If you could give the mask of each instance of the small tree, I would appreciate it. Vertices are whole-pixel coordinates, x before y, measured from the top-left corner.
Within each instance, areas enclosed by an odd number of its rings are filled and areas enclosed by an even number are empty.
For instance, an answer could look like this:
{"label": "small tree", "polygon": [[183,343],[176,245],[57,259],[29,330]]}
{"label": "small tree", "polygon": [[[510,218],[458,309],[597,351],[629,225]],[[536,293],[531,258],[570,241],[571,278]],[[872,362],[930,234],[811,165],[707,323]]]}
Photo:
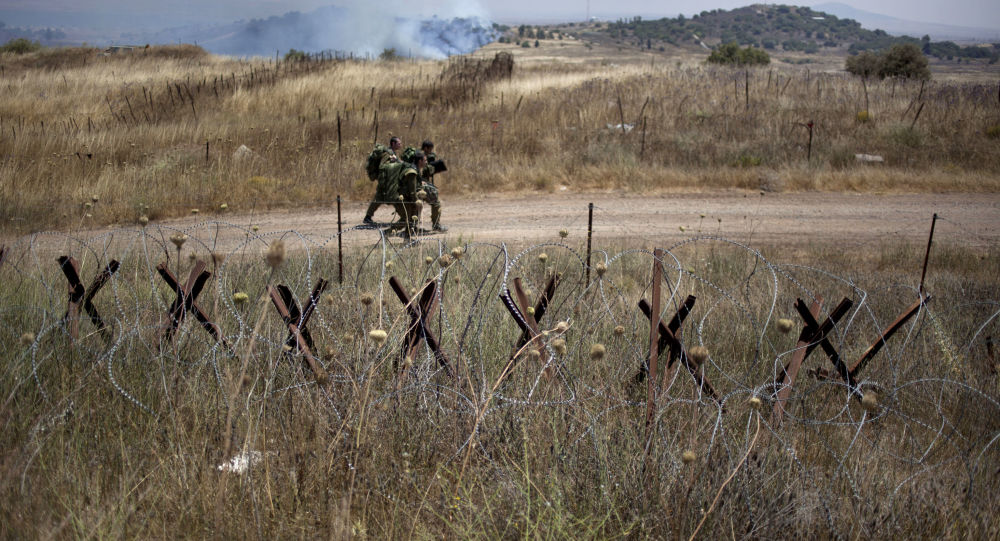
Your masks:
{"label": "small tree", "polygon": [[0,52],[7,52],[17,54],[24,54],[40,50],[42,46],[39,42],[35,41],[34,42],[26,38],[18,38],[10,40],[0,47]]}
{"label": "small tree", "polygon": [[882,57],[882,61],[878,73],[880,77],[895,77],[927,80],[931,78],[928,61],[919,47],[911,43],[893,45]]}
{"label": "small tree", "polygon": [[881,61],[879,56],[868,51],[864,51],[856,55],[850,56],[845,60],[845,68],[849,73],[867,79],[879,73]]}
{"label": "small tree", "polygon": [[735,42],[731,42],[720,46],[711,53],[707,60],[709,63],[724,64],[728,64],[740,66],[748,65],[765,65],[770,63],[770,58],[768,54],[761,49],[754,48],[749,46],[744,49],[740,49],[739,45]]}

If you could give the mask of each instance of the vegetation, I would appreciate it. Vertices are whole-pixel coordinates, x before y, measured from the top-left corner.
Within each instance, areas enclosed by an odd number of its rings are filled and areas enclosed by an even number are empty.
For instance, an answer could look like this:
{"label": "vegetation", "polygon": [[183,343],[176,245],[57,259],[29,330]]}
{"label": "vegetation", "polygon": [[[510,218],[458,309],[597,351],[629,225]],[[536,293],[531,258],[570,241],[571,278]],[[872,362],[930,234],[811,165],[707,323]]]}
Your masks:
{"label": "vegetation", "polygon": [[16,38],[10,40],[0,47],[0,53],[24,54],[28,53],[35,52],[41,49],[41,44],[36,41],[32,41],[26,38]]}
{"label": "vegetation", "polygon": [[760,49],[749,47],[742,49],[734,41],[714,49],[708,58],[706,62],[717,64],[743,66],[766,65],[770,63],[770,57],[766,52]]}
{"label": "vegetation", "polygon": [[961,47],[950,41],[933,42],[926,36],[920,40],[908,36],[894,37],[881,30],[866,30],[855,20],[844,19],[805,7],[782,5],[758,4],[726,11],[717,9],[703,12],[688,19],[682,15],[675,18],[664,18],[657,20],[645,20],[640,17],[613,22],[604,31],[620,42],[631,44],[639,48],[650,49],[665,45],[695,45],[703,41],[711,43],[736,43],[742,46],[814,54],[824,50],[847,48],[853,55],[861,52],[887,50],[895,45],[911,43],[919,46],[925,54],[939,58],[993,59],[1000,56],[1000,43],[985,46],[971,46]]}
{"label": "vegetation", "polygon": [[877,54],[866,51],[859,54],[848,57],[845,62],[845,68],[848,72],[866,79],[876,74],[881,80],[888,77],[925,80],[930,79],[931,75],[927,60],[919,48],[912,44],[898,44],[892,46],[889,50],[881,54]]}
{"label": "vegetation", "polygon": [[[192,538],[209,534],[227,538],[590,538],[732,537],[733,532],[769,538],[794,536],[993,538],[999,529],[996,433],[1000,430],[1000,390],[983,341],[998,332],[994,302],[1000,262],[995,246],[983,253],[949,242],[936,243],[926,287],[935,297],[862,371],[863,401],[849,395],[818,347],[799,373],[781,425],[772,420],[775,374],[794,354],[801,324],[792,307],[797,297],[853,298],[858,310],[842,320],[830,341],[844,359],[857,360],[886,324],[915,300],[923,246],[894,242],[858,249],[773,247],[762,252],[703,237],[674,247],[664,262],[671,285],[698,299],[680,331],[684,346],[725,402],[720,406],[679,361],[662,377],[669,353],[660,355],[656,402],[647,402],[650,378],[638,378],[648,351],[649,324],[634,306],[651,295],[652,261],[648,251],[597,243],[591,283],[585,283],[581,230],[539,246],[418,243],[408,247],[382,243],[372,230],[348,234],[372,247],[346,250],[344,284],[337,284],[336,240],[322,247],[293,235],[254,230],[248,225],[208,224],[187,230],[188,241],[168,242],[180,232],[151,225],[64,248],[79,256],[85,281],[113,256],[123,265],[93,301],[110,328],[100,333],[84,315],[76,342],[61,319],[66,307],[65,282],[43,238],[15,246],[4,269],[0,394],[6,398],[0,424],[0,529],[5,537]],[[296,346],[285,347],[289,329],[275,311],[264,287],[286,284],[301,305],[319,277],[332,278],[308,324],[314,351],[328,378],[321,386]],[[192,257],[208,262],[212,275],[196,301],[228,342],[220,345],[189,314],[172,339],[165,336],[167,309],[176,296],[153,267],[162,260],[178,276],[188,276]],[[533,301],[551,275],[563,277],[540,322],[542,350],[523,348],[508,362],[521,331],[497,299],[507,276],[521,278]],[[426,318],[454,373],[446,371],[423,342],[404,358],[409,317],[386,282],[392,274],[414,298],[430,279],[442,292],[440,307]],[[246,244],[218,252],[212,243],[235,228]],[[664,318],[677,311],[675,293],[664,285]]]}
{"label": "vegetation", "polygon": [[[461,61],[369,62],[318,57],[304,62],[244,61],[214,57],[193,46],[154,47],[103,57],[94,49],[51,49],[10,57],[3,64],[11,84],[0,102],[0,228],[17,231],[59,228],[82,219],[90,226],[188,214],[191,208],[243,210],[326,204],[337,196],[362,201],[372,196],[362,166],[373,142],[399,133],[407,144],[431,138],[456,175],[443,178],[442,194],[536,190],[535,177],[578,190],[617,188],[641,192],[683,188],[754,188],[760,183],[755,168],[731,167],[747,154],[788,178],[787,189],[923,191],[999,189],[1000,156],[985,132],[996,120],[976,112],[995,103],[994,86],[937,81],[922,90],[919,82],[868,83],[869,105],[860,86],[844,73],[804,73],[791,65],[751,72],[746,81],[734,86],[731,73],[719,69],[622,61],[615,68],[586,62],[561,65],[555,73],[550,64],[502,64],[504,78],[482,79],[474,71],[449,69]],[[945,124],[952,128],[923,139],[920,149],[898,143],[894,128],[915,121],[917,96],[926,103],[913,128],[920,133]],[[844,167],[844,153],[884,154],[884,168]],[[818,126],[810,160],[806,161],[803,132],[787,129],[811,118]],[[80,207],[95,194],[102,203],[81,218]],[[606,128],[623,122],[648,128],[624,133]],[[857,113],[870,112],[869,129],[858,131]],[[492,73],[494,53],[485,53],[482,74]],[[496,43],[493,48],[521,55],[522,47]],[[250,160],[234,155],[243,144],[253,152]],[[585,44],[571,44],[589,55]]]}

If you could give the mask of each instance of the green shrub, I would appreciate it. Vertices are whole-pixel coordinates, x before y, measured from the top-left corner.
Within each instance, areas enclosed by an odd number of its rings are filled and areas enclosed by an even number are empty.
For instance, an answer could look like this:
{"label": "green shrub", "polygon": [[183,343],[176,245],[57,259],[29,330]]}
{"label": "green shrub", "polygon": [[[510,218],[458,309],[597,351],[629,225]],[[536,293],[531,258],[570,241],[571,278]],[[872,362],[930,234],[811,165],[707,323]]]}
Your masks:
{"label": "green shrub", "polygon": [[26,38],[16,38],[10,40],[2,46],[0,46],[0,52],[3,52],[17,54],[24,54],[34,52],[40,50],[42,47],[40,43],[36,41],[32,41]]}
{"label": "green shrub", "polygon": [[765,65],[770,63],[770,57],[764,50],[751,47],[740,49],[739,45],[735,42],[729,42],[712,51],[707,60],[710,63],[736,65],[740,66],[747,65]]}
{"label": "green shrub", "polygon": [[919,148],[922,144],[922,136],[916,129],[906,126],[901,126],[892,130],[889,135],[891,140],[897,144],[912,148]]}
{"label": "green shrub", "polygon": [[288,51],[284,57],[284,61],[294,61],[298,62],[307,60],[307,56],[305,52],[297,50],[293,48]]}

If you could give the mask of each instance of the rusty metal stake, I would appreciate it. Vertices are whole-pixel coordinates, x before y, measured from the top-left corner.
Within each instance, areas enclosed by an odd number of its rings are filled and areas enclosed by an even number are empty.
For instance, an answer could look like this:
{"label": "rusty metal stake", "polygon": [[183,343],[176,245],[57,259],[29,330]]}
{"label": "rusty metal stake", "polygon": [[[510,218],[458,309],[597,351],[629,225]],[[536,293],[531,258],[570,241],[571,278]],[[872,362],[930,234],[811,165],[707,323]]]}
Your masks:
{"label": "rusty metal stake", "polygon": [[918,291],[922,296],[924,290],[924,284],[928,263],[936,222],[938,218],[937,213],[933,213],[932,224],[929,236],[927,247],[920,284]]}
{"label": "rusty metal stake", "polygon": [[342,239],[341,232],[342,234],[341,203],[341,196],[337,195],[337,218],[338,240],[338,284],[343,284],[343,268],[342,245]]}
{"label": "rusty metal stake", "polygon": [[591,250],[593,214],[593,204],[592,202],[588,204],[588,219],[587,242],[586,276],[586,283],[589,287],[590,281],[591,259]]}

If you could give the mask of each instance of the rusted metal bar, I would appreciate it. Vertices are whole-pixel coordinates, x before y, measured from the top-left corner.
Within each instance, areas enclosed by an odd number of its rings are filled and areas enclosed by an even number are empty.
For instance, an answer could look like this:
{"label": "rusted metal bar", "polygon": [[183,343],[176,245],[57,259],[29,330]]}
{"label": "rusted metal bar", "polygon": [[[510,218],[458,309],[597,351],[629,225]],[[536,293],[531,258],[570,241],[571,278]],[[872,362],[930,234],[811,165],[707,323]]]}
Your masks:
{"label": "rusted metal bar", "polygon": [[[342,244],[342,228],[341,205],[341,196],[337,195],[337,209],[338,253],[338,284],[343,284],[343,267]],[[339,116],[338,118],[338,126],[339,124]]]}
{"label": "rusted metal bar", "polygon": [[[774,383],[778,386],[778,390],[772,412],[772,425],[780,425],[784,412],[784,405],[788,399],[800,368],[809,352],[808,347],[812,336],[815,330],[807,324],[801,331],[791,359]],[[822,296],[817,296],[811,304],[810,311],[814,318],[819,316],[823,301]]]}
{"label": "rusted metal bar", "polygon": [[[537,331],[537,324],[540,323],[554,294],[554,292],[559,283],[559,278],[553,275],[549,280],[543,292],[538,299],[534,308],[534,312],[530,318],[534,320]],[[515,351],[519,350],[526,343],[533,337],[530,331],[523,331],[515,347]],[[516,289],[520,284],[520,279],[518,278],[514,281]]]}
{"label": "rusted metal bar", "polygon": [[161,263],[155,268],[161,277],[175,293],[176,297],[168,311],[170,323],[164,333],[164,337],[169,341],[187,313],[192,313],[201,325],[216,341],[220,343],[232,354],[232,348],[224,339],[220,328],[208,318],[197,304],[196,299],[212,273],[205,271],[205,263],[199,260],[192,269],[186,284],[182,286],[176,278],[169,270],[166,263]]}
{"label": "rusted metal bar", "polygon": [[818,324],[801,299],[797,300],[795,307],[806,324],[816,329],[811,338],[810,344],[806,349],[806,356],[817,346],[821,347],[830,359],[837,371],[847,384],[851,393],[860,399],[861,395],[854,378],[847,367],[840,358],[839,354],[827,338],[827,334],[833,330],[838,322],[849,310],[854,303],[845,297],[834,310],[822,325]]}
{"label": "rusted metal bar", "polygon": [[[299,323],[303,317],[295,317],[299,311],[298,307],[294,303],[294,299],[287,287],[280,285],[276,287],[267,285],[267,290],[273,304],[289,330],[290,336],[298,350],[302,355],[317,381],[321,386],[328,381],[328,376],[326,371],[314,356],[310,346],[300,329]],[[295,315],[289,308],[289,304],[293,304]],[[321,279],[318,287],[325,281]]]}
{"label": "rusted metal bar", "polygon": [[924,291],[924,284],[929,258],[936,222],[938,218],[937,213],[933,213],[932,224],[929,236],[922,273],[921,279],[918,291],[922,295]]}
{"label": "rusted metal bar", "polygon": [[920,298],[905,310],[882,334],[865,352],[859,359],[850,369],[850,375],[856,378],[859,373],[865,368],[868,363],[881,349],[889,338],[899,330],[911,317],[917,313],[922,306],[931,300],[931,296],[921,294]]}
{"label": "rusted metal bar", "polygon": [[587,242],[586,276],[585,284],[589,286],[590,282],[591,256],[591,249],[593,226],[593,204],[592,202],[588,204],[588,219]]}
{"label": "rusted metal bar", "polygon": [[88,315],[95,326],[103,333],[106,329],[105,323],[92,303],[94,297],[118,269],[120,265],[118,261],[112,260],[101,272],[96,275],[89,288],[84,287],[79,276],[79,268],[75,259],[69,256],[60,256],[57,260],[68,282],[69,298],[66,312],[63,318],[64,323],[68,323],[71,340],[77,340],[79,332],[79,315],[81,306]]}
{"label": "rusted metal bar", "polygon": [[[404,360],[412,354],[412,350],[419,344],[420,340],[424,340],[432,351],[439,365],[443,367],[448,375],[453,375],[450,363],[445,353],[441,350],[440,345],[432,331],[427,327],[427,316],[435,310],[437,302],[436,287],[436,282],[431,280],[426,283],[418,303],[411,299],[397,278],[393,275],[389,280],[390,286],[405,307],[411,320],[403,346],[402,353]],[[403,370],[405,374],[405,365]]]}

